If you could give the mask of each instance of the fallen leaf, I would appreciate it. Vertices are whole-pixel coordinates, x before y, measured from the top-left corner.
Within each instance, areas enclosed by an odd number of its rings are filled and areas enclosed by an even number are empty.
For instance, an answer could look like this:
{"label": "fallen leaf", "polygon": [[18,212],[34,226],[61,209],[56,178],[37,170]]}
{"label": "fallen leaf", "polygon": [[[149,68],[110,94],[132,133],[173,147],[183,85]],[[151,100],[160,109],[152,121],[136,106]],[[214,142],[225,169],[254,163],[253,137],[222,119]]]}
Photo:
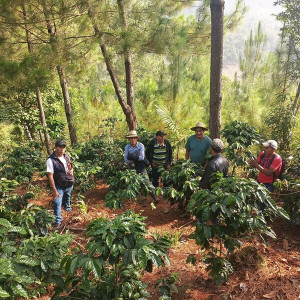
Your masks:
{"label": "fallen leaf", "polygon": [[270,299],[274,298],[274,291],[273,293],[265,294],[262,296],[264,299]]}
{"label": "fallen leaf", "polygon": [[247,271],[245,273],[245,280],[248,281],[249,281],[249,275]]}
{"label": "fallen leaf", "polygon": [[284,250],[288,250],[289,246],[289,244],[288,240],[284,239],[283,238],[282,245],[283,243],[283,248]]}

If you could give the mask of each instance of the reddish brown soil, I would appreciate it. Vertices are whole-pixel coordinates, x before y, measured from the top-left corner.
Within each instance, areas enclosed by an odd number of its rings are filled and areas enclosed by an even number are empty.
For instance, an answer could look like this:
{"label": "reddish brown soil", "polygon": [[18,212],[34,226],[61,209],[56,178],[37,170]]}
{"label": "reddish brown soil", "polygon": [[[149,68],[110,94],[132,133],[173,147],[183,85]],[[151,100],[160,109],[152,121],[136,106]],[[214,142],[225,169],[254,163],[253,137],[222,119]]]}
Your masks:
{"label": "reddish brown soil", "polygon": [[[177,282],[178,293],[172,295],[172,299],[178,300],[187,299],[300,299],[300,236],[299,227],[294,227],[288,222],[278,219],[272,226],[277,235],[277,240],[269,242],[269,246],[265,247],[257,236],[243,241],[245,246],[254,246],[263,257],[263,262],[258,269],[251,267],[239,267],[229,277],[228,283],[217,287],[205,270],[205,263],[199,262],[194,266],[185,262],[189,254],[194,253],[200,259],[201,252],[195,241],[189,238],[189,234],[193,231],[194,220],[189,216],[184,216],[181,211],[160,199],[155,209],[151,209],[151,201],[150,197],[141,204],[134,201],[126,202],[125,208],[112,211],[104,206],[104,198],[108,187],[103,181],[99,181],[95,189],[86,193],[85,200],[88,204],[88,213],[84,216],[73,200],[73,212],[68,214],[63,211],[63,222],[62,231],[69,229],[75,236],[74,243],[83,245],[87,242],[82,236],[82,228],[93,218],[101,217],[106,218],[113,218],[127,209],[133,209],[136,213],[140,213],[147,218],[145,222],[150,233],[163,232],[173,233],[185,230],[179,242],[168,252],[171,265],[163,269],[154,268],[152,273],[144,273],[143,280],[148,286],[148,290],[154,300],[159,299],[159,294],[155,284],[157,279],[166,277],[173,273],[179,273],[179,282]],[[51,196],[46,188],[47,179],[36,178],[33,186],[38,186],[43,190],[33,202],[50,208]],[[39,299],[51,299],[48,295]],[[74,200],[77,194],[74,192]]]}

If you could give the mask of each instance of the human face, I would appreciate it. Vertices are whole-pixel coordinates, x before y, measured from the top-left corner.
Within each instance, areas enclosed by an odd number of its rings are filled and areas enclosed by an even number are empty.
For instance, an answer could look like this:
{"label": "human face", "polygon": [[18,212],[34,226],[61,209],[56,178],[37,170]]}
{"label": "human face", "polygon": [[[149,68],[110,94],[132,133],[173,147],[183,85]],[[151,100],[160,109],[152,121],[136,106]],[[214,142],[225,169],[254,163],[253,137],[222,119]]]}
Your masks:
{"label": "human face", "polygon": [[165,136],[156,136],[156,141],[157,139],[158,144],[163,144],[165,139]]}
{"label": "human face", "polygon": [[60,147],[55,147],[55,151],[57,156],[60,157],[64,155],[62,154],[64,154],[66,150],[66,146],[58,146]]}
{"label": "human face", "polygon": [[135,147],[137,143],[137,137],[131,137],[130,136],[129,141],[132,147]]}
{"label": "human face", "polygon": [[204,137],[204,130],[201,128],[196,128],[195,130],[196,138],[200,140],[201,139]]}
{"label": "human face", "polygon": [[271,147],[264,147],[264,152],[267,158],[268,157],[269,157],[273,155],[275,151],[275,149]]}

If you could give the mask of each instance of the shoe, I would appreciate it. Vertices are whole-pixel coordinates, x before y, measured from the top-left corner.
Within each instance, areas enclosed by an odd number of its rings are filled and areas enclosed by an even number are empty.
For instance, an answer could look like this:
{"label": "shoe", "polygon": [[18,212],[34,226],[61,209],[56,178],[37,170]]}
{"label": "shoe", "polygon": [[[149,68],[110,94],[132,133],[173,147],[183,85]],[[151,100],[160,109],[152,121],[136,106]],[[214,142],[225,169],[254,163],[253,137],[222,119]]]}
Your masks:
{"label": "shoe", "polygon": [[61,224],[59,223],[55,223],[53,227],[52,228],[52,232],[54,232],[58,231],[61,226]]}
{"label": "shoe", "polygon": [[155,202],[156,201],[156,197],[155,192],[152,191],[149,193],[152,198],[154,201]]}
{"label": "shoe", "polygon": [[65,207],[65,211],[70,213],[71,211],[72,213],[72,208],[70,207],[66,208]]}

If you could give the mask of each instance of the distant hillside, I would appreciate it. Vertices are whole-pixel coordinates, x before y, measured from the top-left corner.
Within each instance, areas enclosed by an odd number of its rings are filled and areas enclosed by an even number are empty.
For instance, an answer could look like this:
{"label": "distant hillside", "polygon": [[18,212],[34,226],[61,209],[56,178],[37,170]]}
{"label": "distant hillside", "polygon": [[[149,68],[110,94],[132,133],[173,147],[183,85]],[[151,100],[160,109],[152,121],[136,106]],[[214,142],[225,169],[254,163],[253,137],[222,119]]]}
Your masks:
{"label": "distant hillside", "polygon": [[[270,51],[274,51],[279,41],[279,37],[278,35],[280,31],[281,23],[273,16],[281,11],[281,7],[272,5],[276,0],[243,0],[248,10],[242,22],[234,32],[227,34],[224,39],[224,74],[230,77],[234,75],[235,71],[239,71],[239,56],[242,55],[245,41],[248,37],[251,30],[256,30],[259,22],[261,20],[263,32],[268,36],[268,44],[265,49],[266,53]],[[230,0],[225,0],[225,14],[228,14],[233,11],[236,1]],[[193,7],[188,9],[185,13],[190,14],[194,14],[202,1],[195,1]]]}
{"label": "distant hillside", "polygon": [[[248,10],[241,24],[235,32],[227,34],[224,39],[224,73],[231,77],[232,71],[227,71],[233,67],[238,68],[239,55],[242,55],[245,41],[248,37],[251,30],[256,31],[259,21],[261,22],[263,31],[268,36],[268,43],[265,49],[265,52],[274,51],[279,41],[279,35],[281,24],[274,15],[281,11],[281,7],[273,5],[274,1],[272,0],[244,0],[245,5],[247,6]],[[225,13],[228,13],[234,9],[234,1],[225,1]]]}

